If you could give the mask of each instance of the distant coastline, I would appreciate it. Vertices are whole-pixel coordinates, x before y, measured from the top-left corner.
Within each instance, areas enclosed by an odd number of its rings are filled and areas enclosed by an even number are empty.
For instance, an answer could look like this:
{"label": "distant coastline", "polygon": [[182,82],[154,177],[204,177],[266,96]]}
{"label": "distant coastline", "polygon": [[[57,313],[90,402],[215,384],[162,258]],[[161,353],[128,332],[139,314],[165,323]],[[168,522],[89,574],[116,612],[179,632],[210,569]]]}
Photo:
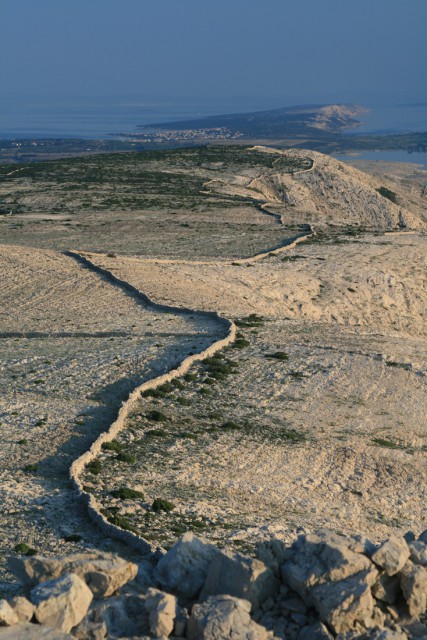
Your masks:
{"label": "distant coastline", "polygon": [[[146,125],[155,122],[160,124],[194,119],[209,116],[217,117],[227,113],[244,113],[252,110],[241,105],[230,104],[228,108],[223,106],[190,104],[186,105],[159,104],[147,106],[135,104],[113,105],[108,104],[71,106],[43,104],[35,105],[5,100],[0,107],[0,139],[41,139],[54,138],[73,139],[112,139],[121,134],[136,134]],[[399,133],[427,131],[427,102],[411,105],[385,106],[368,106],[368,111],[362,114],[357,128],[348,128],[345,135],[354,135],[358,133],[393,134]]]}

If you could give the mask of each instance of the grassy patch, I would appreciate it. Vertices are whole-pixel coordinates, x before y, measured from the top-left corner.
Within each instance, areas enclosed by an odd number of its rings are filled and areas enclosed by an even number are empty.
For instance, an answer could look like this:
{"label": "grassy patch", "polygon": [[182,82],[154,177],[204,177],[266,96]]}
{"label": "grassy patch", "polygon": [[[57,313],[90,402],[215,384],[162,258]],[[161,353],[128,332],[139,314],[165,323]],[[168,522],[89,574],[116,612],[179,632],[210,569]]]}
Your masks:
{"label": "grassy patch", "polygon": [[14,550],[17,554],[29,556],[33,556],[37,554],[37,551],[26,543],[22,542],[24,543],[18,543],[14,548]]}
{"label": "grassy patch", "polygon": [[148,420],[156,422],[165,422],[169,419],[167,417],[162,411],[154,409],[148,412],[147,412],[146,416]]}
{"label": "grassy patch", "polygon": [[126,452],[124,451],[120,451],[116,457],[117,462],[122,462],[131,464],[135,463],[136,459],[134,455]]}
{"label": "grassy patch", "polygon": [[108,451],[117,452],[122,451],[123,447],[123,445],[116,440],[113,440],[108,442],[104,442],[101,446],[103,450]]}
{"label": "grassy patch", "polygon": [[139,491],[126,487],[122,487],[111,491],[111,495],[115,498],[122,500],[137,499],[143,499],[144,497],[143,493]]}
{"label": "grassy patch", "polygon": [[88,472],[94,475],[98,475],[101,471],[102,467],[101,461],[98,459],[94,459],[96,460],[93,460],[88,463],[86,469],[87,467]]}
{"label": "grassy patch", "polygon": [[30,463],[26,465],[25,465],[23,469],[25,473],[36,473],[38,469],[38,464],[36,463]]}
{"label": "grassy patch", "polygon": [[397,204],[397,194],[391,190],[386,187],[382,186],[376,189],[376,190],[380,195],[389,200],[393,203]]}
{"label": "grassy patch", "polygon": [[273,353],[264,354],[266,358],[275,359],[285,361],[289,360],[289,356],[286,352],[282,351],[278,351]]}
{"label": "grassy patch", "polygon": [[401,449],[402,447],[401,445],[395,442],[386,439],[380,438],[373,438],[372,441],[375,445],[391,449]]}
{"label": "grassy patch", "polygon": [[165,499],[159,498],[157,498],[153,501],[152,506],[152,510],[155,512],[169,512],[173,510],[175,508],[173,503]]}

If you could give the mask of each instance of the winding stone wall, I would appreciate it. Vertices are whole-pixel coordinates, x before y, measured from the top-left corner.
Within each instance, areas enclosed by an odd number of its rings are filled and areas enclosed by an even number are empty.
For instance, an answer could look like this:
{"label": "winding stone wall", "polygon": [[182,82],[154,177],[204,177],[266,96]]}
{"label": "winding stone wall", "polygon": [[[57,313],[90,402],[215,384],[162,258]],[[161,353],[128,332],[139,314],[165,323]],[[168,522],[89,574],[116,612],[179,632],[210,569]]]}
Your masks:
{"label": "winding stone wall", "polygon": [[[182,308],[155,303],[148,296],[125,280],[119,278],[110,271],[97,265],[86,256],[76,251],[67,251],[67,255],[106,279],[116,286],[120,287],[158,312],[171,313],[178,315],[188,315],[201,314],[212,319],[224,328],[225,337],[215,342],[202,352],[189,356],[183,360],[179,366],[164,374],[145,382],[134,390],[120,408],[117,417],[108,430],[103,433],[95,440],[90,449],[73,462],[70,469],[70,480],[79,497],[86,503],[89,515],[98,526],[106,533],[145,553],[152,551],[151,545],[143,538],[133,533],[120,528],[108,522],[101,512],[101,507],[94,497],[83,490],[83,485],[81,478],[83,472],[88,463],[95,459],[101,451],[103,443],[111,441],[125,428],[126,420],[140,399],[142,393],[150,389],[154,389],[186,374],[193,364],[213,355],[234,342],[236,335],[236,325],[230,320],[221,316],[216,312],[211,312],[188,308]],[[278,253],[290,250],[306,239],[316,234],[311,226],[307,225],[308,231],[302,233],[293,240],[274,250]],[[248,258],[239,259],[232,261],[239,264],[258,261],[268,256],[271,251],[267,251]]]}

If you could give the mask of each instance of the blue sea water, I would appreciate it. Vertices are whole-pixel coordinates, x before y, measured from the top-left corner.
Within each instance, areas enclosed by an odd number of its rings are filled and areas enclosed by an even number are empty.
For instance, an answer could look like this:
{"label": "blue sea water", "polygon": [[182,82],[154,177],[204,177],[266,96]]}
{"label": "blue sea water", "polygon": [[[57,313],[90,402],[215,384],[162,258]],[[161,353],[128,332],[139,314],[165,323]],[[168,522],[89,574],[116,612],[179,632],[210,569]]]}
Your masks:
{"label": "blue sea water", "polygon": [[427,169],[427,153],[417,152],[410,153],[403,151],[363,151],[365,152],[346,154],[333,154],[334,157],[344,162],[358,160],[368,160],[394,162],[405,162],[414,163],[422,165],[424,169]]}
{"label": "blue sea water", "polygon": [[90,101],[55,101],[51,102],[8,98],[0,101],[0,138],[65,138],[76,137],[93,139],[98,138],[106,138],[122,133],[136,133],[138,125],[184,120],[215,114],[221,114],[254,110],[265,108],[264,104],[257,104],[256,100],[250,104],[240,101],[229,102],[222,100],[213,101],[156,100],[127,99],[119,101],[109,98]]}

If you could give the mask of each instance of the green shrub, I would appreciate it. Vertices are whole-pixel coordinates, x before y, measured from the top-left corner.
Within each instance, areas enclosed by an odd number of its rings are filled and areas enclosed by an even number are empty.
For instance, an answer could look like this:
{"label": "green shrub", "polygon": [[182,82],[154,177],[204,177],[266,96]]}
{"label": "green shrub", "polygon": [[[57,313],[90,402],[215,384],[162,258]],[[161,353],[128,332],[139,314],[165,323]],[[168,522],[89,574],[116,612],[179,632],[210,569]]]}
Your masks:
{"label": "green shrub", "polygon": [[25,465],[23,470],[28,473],[33,473],[37,472],[38,468],[38,464],[36,463],[30,463],[26,465]]}
{"label": "green shrub", "polygon": [[241,327],[259,327],[263,325],[264,323],[264,318],[254,313],[246,317],[235,320],[236,326]]}
{"label": "green shrub", "polygon": [[239,430],[242,428],[239,425],[232,421],[227,421],[221,425],[221,428],[226,431]]}
{"label": "green shrub", "polygon": [[191,400],[188,399],[183,397],[178,397],[176,400],[178,404],[179,404],[182,406],[189,406],[192,404]]}
{"label": "green shrub", "polygon": [[143,493],[139,491],[125,487],[121,487],[121,488],[111,491],[111,495],[116,498],[123,500],[134,499],[143,499],[144,497]]}
{"label": "green shrub", "polygon": [[163,422],[167,421],[167,416],[162,412],[158,410],[155,409],[148,412],[147,412],[146,416],[148,420],[153,421],[159,422]]}
{"label": "green shrub", "polygon": [[239,332],[236,334],[236,338],[232,346],[234,348],[238,349],[242,349],[250,345],[250,342],[244,337],[242,333]]}
{"label": "green shrub", "polygon": [[398,444],[392,441],[386,440],[388,439],[378,438],[374,438],[373,437],[372,442],[378,446],[381,446],[386,448],[397,449],[401,448],[402,447]]}
{"label": "green shrub", "polygon": [[65,542],[78,542],[82,540],[82,536],[78,534],[70,534],[72,535],[65,536],[64,539]]}
{"label": "green shrub", "polygon": [[152,429],[148,431],[145,434],[146,437],[166,437],[170,434],[164,430],[162,429]]}
{"label": "green shrub", "polygon": [[108,521],[112,524],[122,529],[130,531],[136,533],[136,529],[128,519],[122,516],[114,514],[107,517]]}
{"label": "green shrub", "polygon": [[203,387],[199,389],[199,393],[203,395],[212,395],[212,394],[211,390],[206,387]]}
{"label": "green shrub", "polygon": [[380,195],[394,203],[397,203],[397,194],[391,190],[386,187],[382,186],[376,190]]}
{"label": "green shrub", "polygon": [[289,359],[289,355],[286,352],[282,351],[277,351],[277,352],[266,354],[265,355],[266,358],[276,359],[284,361],[286,361]]}
{"label": "green shrub", "polygon": [[37,554],[37,551],[33,548],[31,548],[28,544],[24,543],[18,543],[14,548],[15,552],[21,555],[32,556]]}
{"label": "green shrub", "polygon": [[155,389],[151,389],[147,390],[141,394],[144,397],[163,398],[166,396],[165,392],[161,391],[159,387]]}
{"label": "green shrub", "polygon": [[172,511],[175,507],[174,506],[170,501],[160,498],[157,498],[153,501],[152,506],[152,510],[157,513],[162,511],[164,512],[168,512]]}
{"label": "green shrub", "polygon": [[131,454],[124,451],[120,451],[116,457],[116,461],[123,462],[131,464],[135,463],[136,459],[134,455]]}
{"label": "green shrub", "polygon": [[111,440],[113,441],[105,442],[101,445],[103,450],[117,452],[122,451],[123,447],[123,445],[116,440]]}
{"label": "green shrub", "polygon": [[87,464],[87,468],[88,472],[94,475],[98,475],[101,471],[102,465],[101,466],[101,461],[98,459],[96,459],[91,461]]}
{"label": "green shrub", "polygon": [[171,386],[172,384],[175,389],[177,389],[181,390],[185,389],[185,385],[179,380],[176,379],[171,382]]}

